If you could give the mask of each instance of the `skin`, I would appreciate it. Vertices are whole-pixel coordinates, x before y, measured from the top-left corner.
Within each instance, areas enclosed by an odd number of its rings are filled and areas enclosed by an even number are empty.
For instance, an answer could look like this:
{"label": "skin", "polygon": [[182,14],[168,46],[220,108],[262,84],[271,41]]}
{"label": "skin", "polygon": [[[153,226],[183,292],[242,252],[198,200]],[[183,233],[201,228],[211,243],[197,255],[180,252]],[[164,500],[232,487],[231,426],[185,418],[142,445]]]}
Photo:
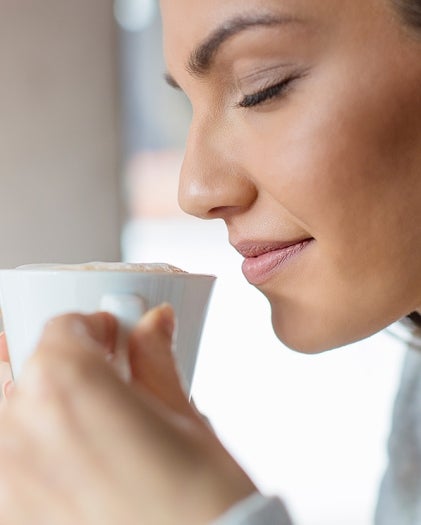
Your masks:
{"label": "skin", "polygon": [[[208,425],[189,402],[181,386],[172,353],[173,313],[167,304],[147,312],[130,336],[129,346],[132,381],[127,385],[105,357],[114,351],[117,337],[117,322],[110,314],[68,315],[54,319],[47,325],[38,347],[0,413],[0,522],[12,525],[114,525],[118,524],[189,525],[205,525],[256,489],[254,485],[224,449]],[[5,343],[3,336],[0,346],[4,349]]]}
{"label": "skin", "polygon": [[[313,237],[315,241],[298,257],[258,287],[271,302],[274,331],[287,346],[303,352],[319,352],[359,340],[374,333],[421,306],[421,131],[421,40],[406,32],[386,0],[343,0],[326,0],[322,2],[275,0],[217,0],[204,4],[190,0],[162,0],[166,60],[170,75],[191,100],[193,116],[180,183],[179,202],[186,212],[206,219],[223,218],[233,245],[245,240],[269,242]],[[208,71],[197,78],[185,68],[190,54],[213,30],[237,15],[247,16],[256,12],[293,17],[303,22],[246,29],[226,40],[214,55]],[[290,75],[297,76],[284,94],[255,107],[237,107],[243,97],[279,82]],[[191,23],[184,23],[187,12]]]}
{"label": "skin", "polygon": [[[385,0],[245,0],[213,0],[205,3],[192,0],[161,0],[168,73],[190,99],[194,112],[180,183],[180,203],[187,212],[206,219],[220,218],[226,222],[231,242],[270,242],[313,237],[306,249],[259,286],[272,305],[273,324],[279,338],[290,347],[305,352],[317,352],[365,337],[421,306],[421,240],[418,232],[421,219],[421,39],[404,29]],[[114,350],[117,321],[108,315],[65,316],[50,323],[16,388],[3,388],[7,401],[0,412],[0,522],[23,525],[111,524],[204,525],[256,489],[187,400],[180,384],[171,349],[173,315],[165,305],[146,314],[132,334],[129,349],[133,380],[126,385],[104,357]],[[233,17],[256,13],[294,18],[295,22],[248,28],[226,40],[209,62],[207,74],[193,75],[185,68],[190,54],[213,30]],[[282,97],[274,97],[257,107],[237,107],[244,97],[293,76]],[[0,337],[0,354],[7,360],[7,346],[4,337]]]}

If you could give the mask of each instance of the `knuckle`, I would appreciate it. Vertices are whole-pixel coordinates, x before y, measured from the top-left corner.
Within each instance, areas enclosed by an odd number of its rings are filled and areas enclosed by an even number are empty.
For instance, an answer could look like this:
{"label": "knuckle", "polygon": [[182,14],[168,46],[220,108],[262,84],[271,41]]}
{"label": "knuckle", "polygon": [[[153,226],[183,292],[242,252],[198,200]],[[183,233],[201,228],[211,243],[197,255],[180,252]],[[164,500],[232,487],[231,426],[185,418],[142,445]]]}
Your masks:
{"label": "knuckle", "polygon": [[75,328],[79,328],[80,331],[83,331],[84,321],[84,315],[75,313],[71,313],[69,314],[63,314],[55,317],[46,323],[43,329],[41,337],[41,341],[55,341],[58,339],[62,339],[64,333],[68,332],[71,328],[74,331]]}
{"label": "knuckle", "polygon": [[61,375],[62,380],[67,387],[72,390],[75,391],[79,390],[89,379],[92,374],[92,370],[94,366],[93,361],[93,356],[87,352],[73,355],[69,355],[69,357],[62,366]]}
{"label": "knuckle", "polygon": [[58,356],[40,353],[31,357],[23,371],[20,383],[25,390],[30,390],[31,394],[38,402],[53,398],[53,397],[60,398],[78,390],[82,384],[89,380],[89,376],[92,370],[92,365],[87,357],[80,353],[73,355]]}

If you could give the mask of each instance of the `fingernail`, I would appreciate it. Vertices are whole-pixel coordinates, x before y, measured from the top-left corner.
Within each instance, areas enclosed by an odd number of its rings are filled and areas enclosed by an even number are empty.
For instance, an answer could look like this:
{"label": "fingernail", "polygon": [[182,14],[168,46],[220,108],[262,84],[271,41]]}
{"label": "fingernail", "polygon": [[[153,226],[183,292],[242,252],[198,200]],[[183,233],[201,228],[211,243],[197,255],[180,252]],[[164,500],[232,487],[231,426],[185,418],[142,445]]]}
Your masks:
{"label": "fingernail", "polygon": [[175,326],[174,310],[170,304],[165,303],[160,306],[160,323],[162,328],[167,335],[172,338],[174,332]]}

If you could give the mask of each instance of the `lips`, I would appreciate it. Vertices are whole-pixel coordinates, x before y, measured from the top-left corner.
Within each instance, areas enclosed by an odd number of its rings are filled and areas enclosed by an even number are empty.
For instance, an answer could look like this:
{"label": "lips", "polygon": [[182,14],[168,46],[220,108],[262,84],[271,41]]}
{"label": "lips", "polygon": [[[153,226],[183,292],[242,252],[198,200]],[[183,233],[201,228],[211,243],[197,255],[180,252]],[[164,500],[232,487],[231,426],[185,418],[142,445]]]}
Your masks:
{"label": "lips", "polygon": [[276,273],[292,262],[314,239],[308,238],[288,241],[269,243],[248,241],[239,243],[235,245],[236,250],[245,257],[242,267],[242,271],[250,284],[257,285],[262,284],[268,280]]}

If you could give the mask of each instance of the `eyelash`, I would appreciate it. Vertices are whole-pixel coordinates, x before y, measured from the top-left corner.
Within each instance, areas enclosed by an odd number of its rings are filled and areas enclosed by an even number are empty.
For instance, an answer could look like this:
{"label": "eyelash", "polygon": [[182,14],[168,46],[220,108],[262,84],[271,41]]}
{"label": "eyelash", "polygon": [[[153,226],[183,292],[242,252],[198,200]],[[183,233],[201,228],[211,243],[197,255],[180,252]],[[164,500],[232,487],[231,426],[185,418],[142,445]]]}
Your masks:
{"label": "eyelash", "polygon": [[290,84],[298,77],[291,76],[273,85],[263,89],[255,93],[246,96],[238,103],[238,107],[243,108],[249,108],[257,106],[266,102],[284,95],[290,86]]}

